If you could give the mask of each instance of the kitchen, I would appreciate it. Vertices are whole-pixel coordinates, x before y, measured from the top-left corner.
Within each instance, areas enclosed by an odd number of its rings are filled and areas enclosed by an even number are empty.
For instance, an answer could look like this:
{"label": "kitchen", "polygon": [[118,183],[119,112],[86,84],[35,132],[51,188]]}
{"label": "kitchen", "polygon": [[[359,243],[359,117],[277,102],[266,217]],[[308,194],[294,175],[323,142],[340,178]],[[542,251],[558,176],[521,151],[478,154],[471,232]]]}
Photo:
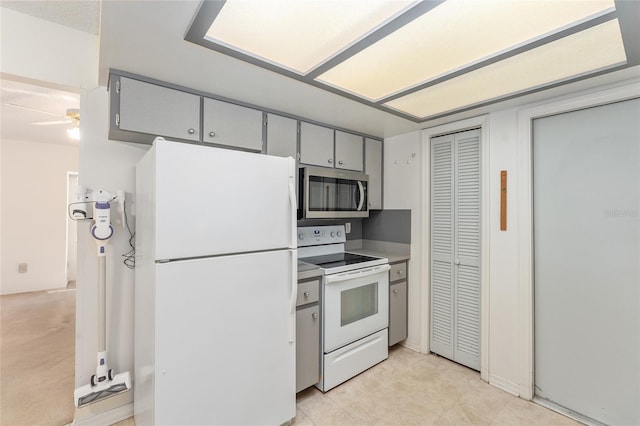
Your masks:
{"label": "kitchen", "polygon": [[[207,92],[259,105],[259,94],[273,101],[272,108],[283,111],[295,105],[296,115],[332,124],[343,129],[368,129],[360,117],[370,117],[373,121],[386,122],[386,128],[364,133],[385,136],[383,161],[384,177],[383,188],[385,209],[424,212],[423,173],[424,150],[420,128],[438,128],[434,134],[485,125],[486,139],[492,141],[486,161],[491,160],[486,169],[491,204],[490,217],[496,217],[499,200],[493,190],[500,183],[495,181],[503,169],[510,170],[509,193],[515,188],[518,172],[521,168],[517,143],[521,137],[517,126],[520,107],[570,94],[569,99],[588,96],[593,87],[607,89],[637,77],[637,69],[621,70],[617,74],[595,77],[594,87],[580,81],[551,93],[538,93],[517,101],[512,100],[495,109],[477,109],[471,114],[461,114],[413,125],[390,119],[378,111],[370,112],[359,106],[354,110],[334,107],[326,102],[326,95],[302,84],[296,85],[296,99],[286,98],[280,90],[270,91],[283,77],[267,76],[275,85],[256,83],[249,76],[247,67],[241,67],[237,77],[227,68],[216,63],[217,75],[213,76],[200,70],[189,70],[168,64],[165,70],[162,61],[151,57],[162,45],[167,51],[178,52],[185,49],[192,53],[201,48],[192,45],[182,46],[185,23],[193,18],[196,6],[184,11],[169,4],[163,6],[167,15],[176,17],[175,21],[184,21],[173,30],[180,37],[168,36],[157,28],[171,23],[150,22],[157,26],[154,37],[131,34],[139,23],[149,21],[143,6],[131,4],[123,11],[107,5],[103,11],[104,32],[113,31],[113,37],[100,42],[122,47],[134,40],[141,44],[138,49],[122,50],[120,58],[106,46],[101,47],[102,62],[112,56],[109,67],[126,70],[145,76],[162,76],[162,80],[186,87],[206,88]],[[491,285],[491,310],[485,312],[490,320],[485,323],[491,337],[485,349],[490,354],[486,378],[492,383],[513,393],[527,395],[520,389],[526,375],[526,357],[519,325],[519,289],[513,284],[521,281],[518,252],[523,240],[514,232],[501,233],[492,222],[485,242],[490,248],[491,258],[487,259]],[[3,64],[3,71],[42,80],[51,80],[89,89],[81,99],[82,108],[88,113],[83,117],[83,136],[86,142],[81,148],[81,173],[87,187],[107,186],[133,192],[134,166],[148,147],[107,141],[109,93],[106,89],[107,69],[101,69],[101,87],[96,88],[83,77],[74,78],[65,70],[46,79],[45,67],[13,68]],[[409,287],[409,335],[405,345],[424,352],[428,346],[428,328],[424,319],[424,290],[420,284],[427,278],[427,267],[416,261],[427,254],[428,248],[423,239],[428,225],[420,214],[411,214],[411,260],[409,264],[409,282],[417,285]],[[122,279],[118,286],[120,298],[122,331],[113,337],[114,363],[124,370],[132,369],[133,358],[131,349],[134,344],[132,324],[133,279],[129,272],[115,268],[111,272]],[[77,344],[78,381],[90,372],[95,362],[94,345],[87,331]],[[515,196],[508,198],[508,223],[517,226],[519,215],[525,214]],[[30,31],[15,30],[25,41],[38,31],[24,17],[12,16],[18,22],[27,21],[24,27]],[[95,319],[88,309],[79,320],[79,326],[92,330]],[[87,258],[83,263],[85,283],[89,283],[94,270],[93,259]],[[85,306],[92,306],[93,294],[89,287],[85,293],[79,292],[78,301],[86,300]],[[116,235],[113,240],[114,247],[127,247],[124,236]],[[91,251],[93,241],[80,241],[81,250]],[[229,83],[238,78],[243,82],[232,90]],[[183,57],[174,62],[193,63]],[[35,43],[33,52],[43,48]],[[488,114],[484,120],[478,119],[483,113]]]}

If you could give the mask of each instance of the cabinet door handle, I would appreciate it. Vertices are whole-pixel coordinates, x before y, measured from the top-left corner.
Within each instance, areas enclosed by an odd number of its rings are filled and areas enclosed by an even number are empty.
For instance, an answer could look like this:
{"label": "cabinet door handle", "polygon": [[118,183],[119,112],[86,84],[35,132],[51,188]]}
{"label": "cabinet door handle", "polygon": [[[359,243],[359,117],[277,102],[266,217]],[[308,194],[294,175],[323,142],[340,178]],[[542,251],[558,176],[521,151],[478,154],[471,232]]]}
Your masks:
{"label": "cabinet door handle", "polygon": [[318,318],[318,314],[314,312],[313,314],[312,312],[312,317],[313,319],[317,319]]}
{"label": "cabinet door handle", "polygon": [[188,131],[189,134],[193,134],[195,133],[195,129],[191,128],[189,128]]}
{"label": "cabinet door handle", "polygon": [[393,293],[396,294],[398,293],[398,290],[397,289],[393,289]]}
{"label": "cabinet door handle", "polygon": [[212,131],[210,132],[209,133],[209,137],[215,137],[216,133]]}
{"label": "cabinet door handle", "polygon": [[328,159],[328,163],[330,164],[334,162],[333,161],[332,159]]}
{"label": "cabinet door handle", "polygon": [[398,270],[397,273],[398,275],[402,275],[403,271],[402,270]]}
{"label": "cabinet door handle", "polygon": [[310,296],[310,292],[308,291],[306,291],[302,294],[304,294],[304,297],[308,298]]}
{"label": "cabinet door handle", "polygon": [[338,162],[339,165],[342,165],[343,163],[342,159],[341,161],[340,159]]}

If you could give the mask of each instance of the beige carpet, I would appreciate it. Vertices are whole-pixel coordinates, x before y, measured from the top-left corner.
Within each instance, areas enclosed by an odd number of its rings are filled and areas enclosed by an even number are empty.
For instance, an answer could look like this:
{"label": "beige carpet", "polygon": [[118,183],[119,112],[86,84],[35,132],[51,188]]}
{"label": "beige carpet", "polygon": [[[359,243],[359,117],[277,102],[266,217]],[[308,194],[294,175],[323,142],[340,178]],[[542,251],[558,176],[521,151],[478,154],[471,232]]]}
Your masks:
{"label": "beige carpet", "polygon": [[53,425],[60,426],[71,423],[74,415],[73,393],[74,387],[75,321],[75,288],[56,292],[46,291],[0,296],[0,425],[9,426]]}

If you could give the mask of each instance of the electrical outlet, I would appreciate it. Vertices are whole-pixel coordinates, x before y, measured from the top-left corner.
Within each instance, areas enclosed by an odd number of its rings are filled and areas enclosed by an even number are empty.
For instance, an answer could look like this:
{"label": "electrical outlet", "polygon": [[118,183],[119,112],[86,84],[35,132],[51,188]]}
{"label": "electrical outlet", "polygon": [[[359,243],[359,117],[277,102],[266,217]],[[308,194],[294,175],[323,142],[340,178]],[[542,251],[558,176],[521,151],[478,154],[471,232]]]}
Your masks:
{"label": "electrical outlet", "polygon": [[351,224],[350,222],[346,222],[345,225],[345,233],[349,234],[350,232],[351,234]]}
{"label": "electrical outlet", "polygon": [[28,270],[28,264],[26,263],[19,263],[18,266],[18,272],[21,273],[26,273]]}

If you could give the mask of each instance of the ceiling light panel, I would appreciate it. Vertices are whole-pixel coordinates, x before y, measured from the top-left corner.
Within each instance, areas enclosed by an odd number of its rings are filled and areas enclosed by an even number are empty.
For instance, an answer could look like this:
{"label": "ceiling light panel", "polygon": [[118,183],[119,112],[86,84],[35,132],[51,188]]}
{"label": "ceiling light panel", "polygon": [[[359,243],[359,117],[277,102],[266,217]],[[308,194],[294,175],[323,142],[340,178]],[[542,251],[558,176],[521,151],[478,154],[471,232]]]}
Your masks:
{"label": "ceiling light panel", "polygon": [[479,69],[388,102],[383,105],[419,118],[424,118],[522,92],[625,63],[626,58],[618,21],[613,20]]}
{"label": "ceiling light panel", "polygon": [[351,0],[347,1],[331,0],[227,0],[205,35],[207,39],[242,53],[250,55],[300,74],[305,74],[386,23],[415,4],[416,0]]}
{"label": "ceiling light panel", "polygon": [[572,1],[542,0],[531,1],[493,0],[474,1],[468,0],[447,0],[430,11],[316,78],[321,82],[373,101],[380,100],[391,95],[447,74],[569,27],[583,21],[615,10],[614,0]]}

